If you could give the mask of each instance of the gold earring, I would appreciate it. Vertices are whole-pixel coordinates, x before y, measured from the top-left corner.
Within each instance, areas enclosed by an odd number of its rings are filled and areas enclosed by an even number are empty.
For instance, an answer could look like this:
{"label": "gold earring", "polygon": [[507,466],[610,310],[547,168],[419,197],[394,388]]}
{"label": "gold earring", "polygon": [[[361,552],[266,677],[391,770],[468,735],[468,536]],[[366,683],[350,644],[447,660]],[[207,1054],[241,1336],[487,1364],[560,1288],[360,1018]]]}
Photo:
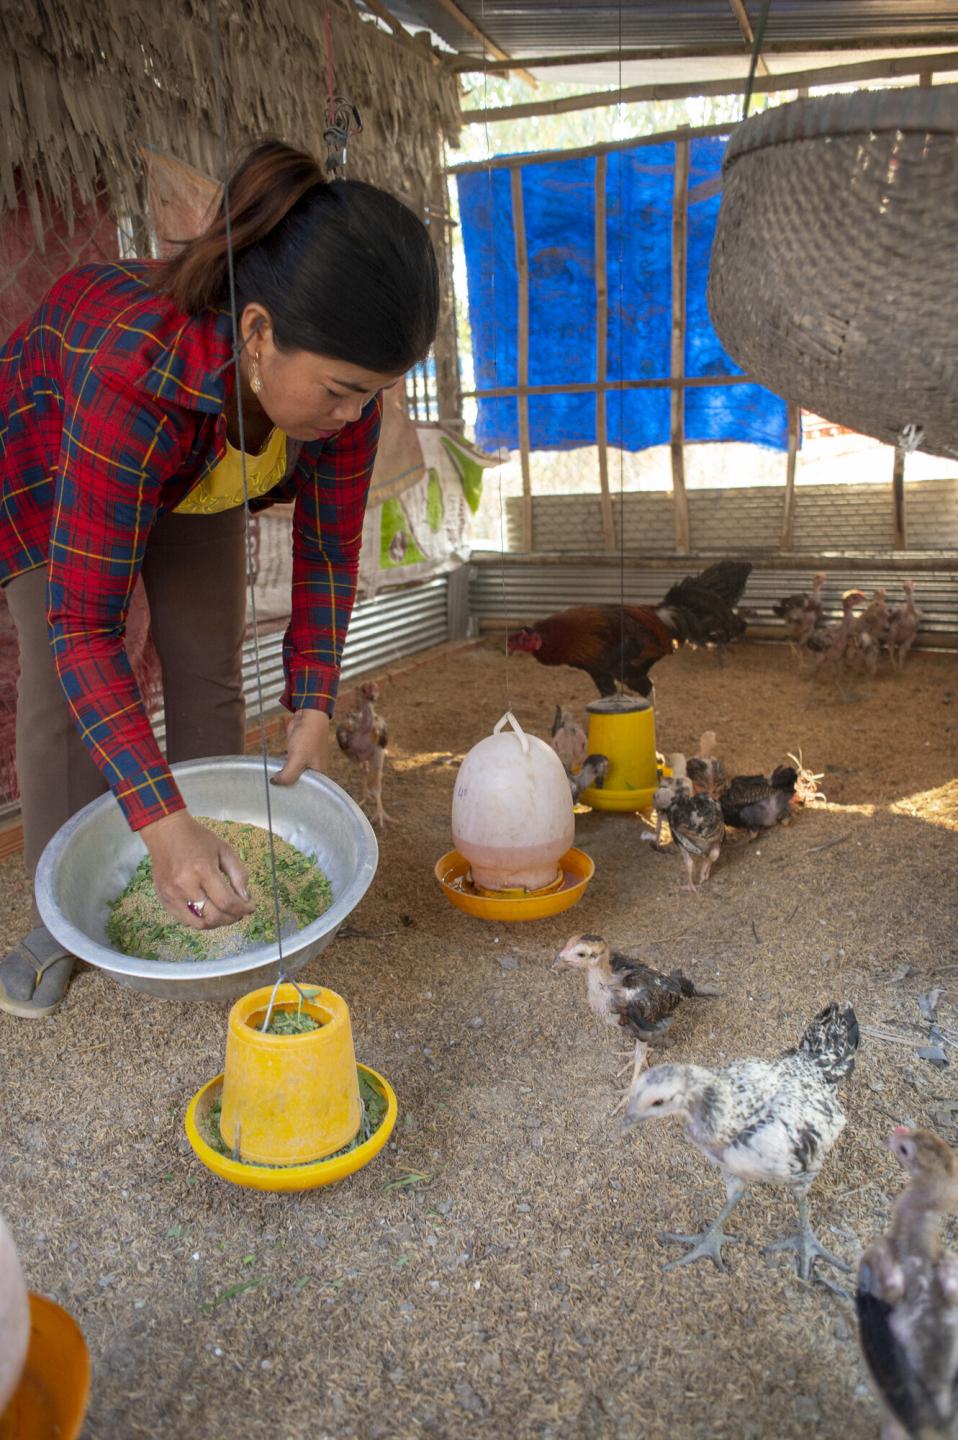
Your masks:
{"label": "gold earring", "polygon": [[259,357],[258,356],[251,356],[250,365],[250,388],[255,394],[259,394],[263,387],[263,383],[259,365]]}

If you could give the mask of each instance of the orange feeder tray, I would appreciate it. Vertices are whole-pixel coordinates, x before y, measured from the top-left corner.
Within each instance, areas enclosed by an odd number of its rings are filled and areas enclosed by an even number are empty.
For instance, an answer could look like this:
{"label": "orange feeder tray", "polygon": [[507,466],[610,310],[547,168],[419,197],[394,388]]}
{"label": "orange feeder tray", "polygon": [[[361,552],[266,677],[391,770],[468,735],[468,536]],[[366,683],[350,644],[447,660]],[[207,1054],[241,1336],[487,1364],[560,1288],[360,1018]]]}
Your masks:
{"label": "orange feeder tray", "polygon": [[513,890],[491,891],[477,888],[471,879],[469,861],[456,850],[448,852],[436,864],[434,873],[446,897],[456,908],[476,918],[504,922],[515,922],[542,919],[560,913],[574,905],[581,899],[594,873],[594,863],[587,853],[572,847],[559,860],[560,876],[550,885],[536,891],[526,892]]}
{"label": "orange feeder tray", "polygon": [[17,1388],[0,1418],[0,1440],[76,1440],[82,1427],[89,1399],[90,1379],[89,1355],[83,1336],[75,1320],[60,1306],[50,1299],[31,1293],[29,1297],[31,1330],[26,1363]]}

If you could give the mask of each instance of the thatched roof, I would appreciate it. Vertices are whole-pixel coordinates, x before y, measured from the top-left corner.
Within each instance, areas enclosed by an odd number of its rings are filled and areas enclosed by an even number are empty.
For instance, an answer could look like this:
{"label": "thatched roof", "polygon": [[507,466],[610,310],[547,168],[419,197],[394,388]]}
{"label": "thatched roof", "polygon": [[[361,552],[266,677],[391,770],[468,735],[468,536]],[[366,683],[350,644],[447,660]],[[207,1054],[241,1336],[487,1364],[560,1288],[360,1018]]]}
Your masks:
{"label": "thatched roof", "polygon": [[[224,168],[214,79],[217,50],[207,0],[18,0],[0,6],[0,112],[6,117],[0,155],[0,210],[18,206],[18,183],[41,229],[41,204],[50,202],[67,210],[105,190],[118,214],[139,215],[142,210],[140,145],[146,144],[179,156],[207,174],[219,176]],[[349,174],[383,185],[421,210],[435,189],[442,139],[456,140],[459,114],[457,83],[423,50],[421,55],[359,17],[348,0],[214,0],[219,20],[229,154],[248,141],[272,134],[322,155],[328,96],[324,16],[330,15],[335,89],[359,106],[365,130],[351,145]]]}

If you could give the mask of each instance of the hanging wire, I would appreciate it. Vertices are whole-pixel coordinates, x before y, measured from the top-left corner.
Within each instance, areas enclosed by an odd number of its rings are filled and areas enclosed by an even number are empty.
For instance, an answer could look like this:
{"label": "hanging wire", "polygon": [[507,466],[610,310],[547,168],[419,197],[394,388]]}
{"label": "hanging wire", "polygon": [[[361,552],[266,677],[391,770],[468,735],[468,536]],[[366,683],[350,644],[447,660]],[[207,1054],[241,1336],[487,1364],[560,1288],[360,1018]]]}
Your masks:
{"label": "hanging wire", "polygon": [[240,359],[244,345],[240,339],[236,300],[234,256],[231,225],[229,183],[229,158],[226,139],[226,121],[223,79],[224,69],[222,42],[217,11],[217,0],[209,0],[209,9],[213,62],[213,73],[223,178],[223,204],[226,242],[229,303],[232,325],[232,341],[237,424],[243,491],[245,541],[247,554],[247,581],[249,593],[261,752],[262,756],[274,915],[276,931],[278,973],[263,1029],[267,1027],[276,991],[285,976],[269,773],[269,757],[266,731],[255,592],[255,567],[250,515],[242,394],[242,375]]}
{"label": "hanging wire", "polygon": [[764,0],[762,10],[754,34],[746,92],[743,105],[742,121],[747,119],[751,102],[754,83],[760,53],[764,38],[770,8],[771,0]]}
{"label": "hanging wire", "polygon": [[[624,429],[624,354],[623,350],[624,328],[624,261],[623,240],[625,152],[620,149],[616,152],[618,163],[618,350],[619,410],[619,544],[620,634],[620,682],[624,689],[625,649],[625,528],[624,477],[625,434]],[[618,93],[616,114],[618,121],[622,120],[623,68],[623,21],[622,0],[618,2]]]}
{"label": "hanging wire", "polygon": [[[483,33],[483,84],[484,134],[487,153],[487,194],[491,251],[490,292],[492,321],[493,389],[498,391],[498,341],[495,280],[496,274],[493,174],[488,115],[488,54],[486,46],[485,0],[481,0],[480,27]],[[500,592],[503,614],[507,615],[506,564],[506,533],[502,473],[502,461],[496,466],[499,521],[499,572]],[[503,674],[506,712],[513,710],[511,686],[512,671],[509,654],[507,625],[503,638]],[[495,424],[498,432],[501,396],[495,395]],[[516,406],[520,403],[517,395]]]}

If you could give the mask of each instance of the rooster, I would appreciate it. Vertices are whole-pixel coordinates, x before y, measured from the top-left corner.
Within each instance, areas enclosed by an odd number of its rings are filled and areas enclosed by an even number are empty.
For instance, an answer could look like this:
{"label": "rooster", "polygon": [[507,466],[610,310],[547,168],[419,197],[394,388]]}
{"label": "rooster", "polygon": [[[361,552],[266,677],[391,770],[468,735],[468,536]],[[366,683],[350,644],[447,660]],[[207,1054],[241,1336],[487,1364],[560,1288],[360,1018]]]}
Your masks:
{"label": "rooster", "polygon": [[587,672],[602,696],[615,695],[618,683],[644,696],[651,695],[650,667],[684,643],[702,646],[727,644],[743,635],[747,623],[733,611],[743,593],[751,568],[750,562],[723,560],[672,586],[659,606],[584,605],[570,608],[508,635],[508,651],[531,653],[539,663],[548,666],[567,665]]}
{"label": "rooster", "polygon": [[718,1216],[701,1235],[668,1234],[663,1238],[689,1244],[692,1248],[665,1268],[708,1258],[723,1270],[722,1246],[739,1238],[725,1233],[723,1225],[753,1182],[784,1185],[796,1195],[800,1226],[794,1235],[772,1243],[768,1250],[795,1250],[801,1279],[808,1280],[815,1258],[844,1269],[850,1268],[823,1249],[808,1220],[807,1193],[844,1126],[846,1119],[835,1092],[838,1082],[852,1073],[859,1042],[859,1028],[852,1006],[832,1003],[823,1009],[808,1026],[798,1046],[775,1061],[744,1059],[714,1070],[692,1065],[660,1065],[634,1077],[625,1111],[625,1126],[676,1114],[686,1121],[686,1135],[724,1175],[728,1200]]}

